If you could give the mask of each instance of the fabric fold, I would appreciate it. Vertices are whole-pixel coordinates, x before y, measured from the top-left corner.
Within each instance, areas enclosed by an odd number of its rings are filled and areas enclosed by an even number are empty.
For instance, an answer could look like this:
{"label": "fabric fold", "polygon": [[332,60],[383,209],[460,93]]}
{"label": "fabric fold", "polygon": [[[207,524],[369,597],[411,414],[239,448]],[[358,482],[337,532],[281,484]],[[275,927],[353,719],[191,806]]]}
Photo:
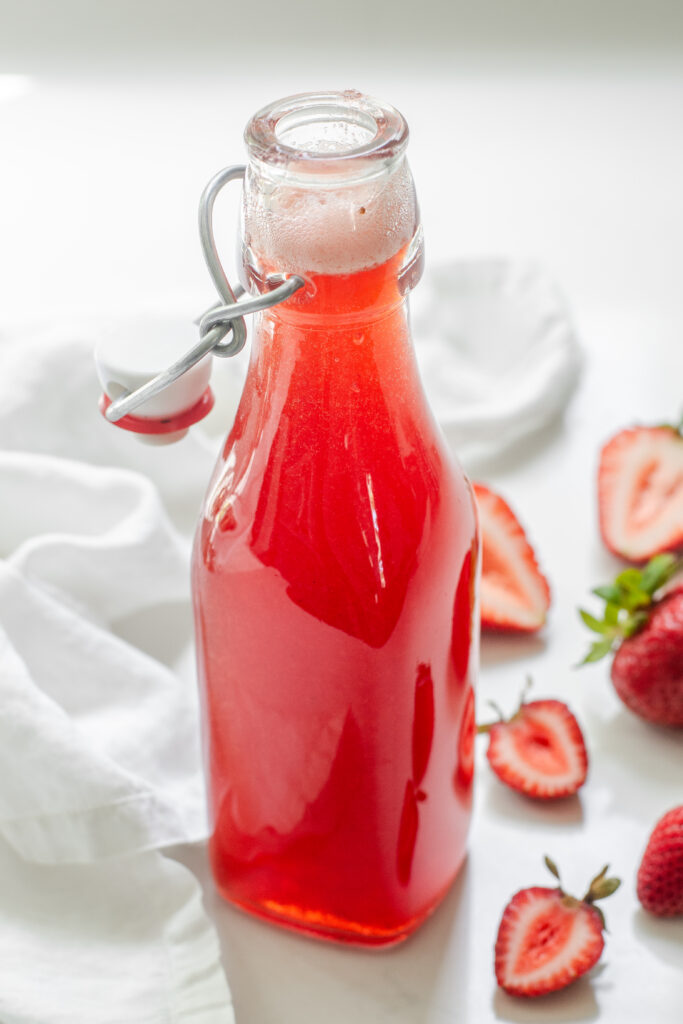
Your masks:
{"label": "fabric fold", "polygon": [[201,905],[200,891],[195,879],[185,867],[156,852],[117,858],[98,865],[29,865],[0,838],[0,1018],[4,1024],[124,1024],[233,1024],[234,1018],[229,990],[221,967],[217,937]]}
{"label": "fabric fold", "polygon": [[149,449],[105,423],[97,410],[97,387],[89,337],[47,330],[0,345],[0,823],[0,1019],[7,1024],[232,1024],[234,1018],[215,931],[202,908],[200,884],[189,871],[159,852],[169,845],[196,841],[207,834],[199,745],[197,695],[192,666],[192,624],[189,591],[190,532],[215,453],[200,437],[169,454]]}

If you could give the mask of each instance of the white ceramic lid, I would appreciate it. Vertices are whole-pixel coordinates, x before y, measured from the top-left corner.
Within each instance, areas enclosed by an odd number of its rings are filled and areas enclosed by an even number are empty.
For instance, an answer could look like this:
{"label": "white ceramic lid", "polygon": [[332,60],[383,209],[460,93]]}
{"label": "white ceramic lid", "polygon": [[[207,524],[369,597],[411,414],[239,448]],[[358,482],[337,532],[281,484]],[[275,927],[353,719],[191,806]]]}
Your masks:
{"label": "white ceramic lid", "polygon": [[[197,326],[189,320],[167,316],[145,315],[118,319],[104,326],[95,349],[95,361],[99,380],[106,395],[113,400],[126,391],[133,391],[173,363],[197,343],[199,336]],[[211,373],[212,357],[207,355],[163,391],[149,399],[134,411],[133,416],[152,419],[164,419],[184,412],[198,402],[208,386]]]}

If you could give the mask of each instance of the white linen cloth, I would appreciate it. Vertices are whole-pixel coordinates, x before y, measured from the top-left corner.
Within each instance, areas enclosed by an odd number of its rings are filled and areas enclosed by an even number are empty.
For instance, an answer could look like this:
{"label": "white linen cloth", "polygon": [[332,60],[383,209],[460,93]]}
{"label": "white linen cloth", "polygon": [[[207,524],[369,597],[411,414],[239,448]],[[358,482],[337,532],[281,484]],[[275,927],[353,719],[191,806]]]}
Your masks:
{"label": "white linen cloth", "polygon": [[[106,423],[97,410],[98,388],[92,355],[97,326],[64,327],[0,335],[0,922],[0,1019],[5,1024],[172,1024],[229,1024],[234,1018],[214,932],[201,907],[198,884],[186,869],[159,852],[170,845],[204,838],[206,825],[190,642],[189,557],[192,529],[219,442],[232,413],[246,358],[226,364],[213,377],[220,401],[208,421],[174,446],[155,448]],[[440,419],[468,444],[465,454],[501,448],[558,413],[576,379],[578,356],[573,335],[540,279],[500,263],[451,266],[432,274],[433,319],[416,319],[417,350],[426,386]]]}
{"label": "white linen cloth", "polygon": [[[206,832],[194,682],[125,638],[136,622],[143,647],[153,613],[189,636],[187,512],[196,507],[213,461],[213,452],[199,433],[175,448],[172,459],[107,425],[98,413],[91,337],[66,330],[0,339],[0,883],[0,1019],[5,1024],[172,1024],[231,1024],[234,1018],[215,933],[202,908],[198,883],[187,869],[156,851],[170,844],[202,838]],[[173,508],[175,526],[165,508]]]}
{"label": "white linen cloth", "polygon": [[566,304],[555,282],[538,266],[499,259],[459,260],[432,267],[413,295],[413,327],[419,364],[433,410],[453,446],[467,467],[501,454],[526,437],[545,428],[562,411],[577,384],[581,363],[581,354]]}

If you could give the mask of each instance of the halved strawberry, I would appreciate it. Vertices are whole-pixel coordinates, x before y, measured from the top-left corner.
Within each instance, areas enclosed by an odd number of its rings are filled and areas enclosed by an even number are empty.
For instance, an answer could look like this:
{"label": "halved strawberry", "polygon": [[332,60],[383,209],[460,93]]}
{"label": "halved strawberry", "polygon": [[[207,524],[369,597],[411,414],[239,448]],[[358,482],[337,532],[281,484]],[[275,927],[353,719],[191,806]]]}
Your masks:
{"label": "halved strawberry", "polygon": [[[527,997],[545,995],[565,987],[592,968],[600,958],[604,945],[604,915],[593,905],[596,900],[606,898],[619,887],[620,880],[607,877],[607,866],[593,879],[582,901],[569,896],[560,888],[533,887],[518,891],[506,907],[499,928],[495,948],[495,974],[499,985],[511,995]],[[547,856],[544,862],[559,881],[559,874],[553,862]]]}
{"label": "halved strawberry", "polygon": [[536,700],[525,704],[523,695],[519,709],[511,718],[478,727],[478,733],[488,733],[490,737],[487,758],[494,772],[505,784],[529,797],[540,799],[553,799],[572,795],[584,784],[587,775],[588,759],[583,735],[576,719],[565,703],[554,699]]}
{"label": "halved strawberry", "polygon": [[642,562],[661,552],[675,552],[683,547],[683,423],[677,428],[672,426],[638,427],[622,430],[607,442],[601,452],[598,473],[598,498],[600,530],[606,546],[615,554],[631,561]]}
{"label": "halved strawberry", "polygon": [[481,628],[517,632],[534,632],[544,624],[550,602],[550,589],[546,579],[539,569],[535,554],[526,537],[523,529],[509,505],[497,494],[482,484],[475,483],[473,487],[477,499],[482,537]]}

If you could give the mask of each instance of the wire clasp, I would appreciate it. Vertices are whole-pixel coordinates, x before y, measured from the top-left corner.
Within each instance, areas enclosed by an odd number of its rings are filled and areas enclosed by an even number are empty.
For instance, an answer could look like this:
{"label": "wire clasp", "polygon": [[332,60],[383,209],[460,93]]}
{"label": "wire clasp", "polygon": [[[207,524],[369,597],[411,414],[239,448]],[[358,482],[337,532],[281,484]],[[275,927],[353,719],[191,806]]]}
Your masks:
{"label": "wire clasp", "polygon": [[[244,165],[233,165],[218,172],[207,185],[202,194],[199,205],[199,234],[205,260],[221,301],[211,307],[198,319],[199,341],[177,361],[135,390],[121,394],[106,407],[104,414],[107,420],[114,423],[126,416],[171,384],[209,353],[223,357],[234,356],[242,350],[246,341],[246,325],[243,316],[269,308],[288,299],[305,284],[303,278],[292,275],[266,293],[239,301],[245,292],[241,285],[231,286],[225,273],[217,250],[213,228],[213,209],[217,195],[228,182],[244,179],[246,169]],[[282,275],[271,276],[268,281],[282,281]]]}

